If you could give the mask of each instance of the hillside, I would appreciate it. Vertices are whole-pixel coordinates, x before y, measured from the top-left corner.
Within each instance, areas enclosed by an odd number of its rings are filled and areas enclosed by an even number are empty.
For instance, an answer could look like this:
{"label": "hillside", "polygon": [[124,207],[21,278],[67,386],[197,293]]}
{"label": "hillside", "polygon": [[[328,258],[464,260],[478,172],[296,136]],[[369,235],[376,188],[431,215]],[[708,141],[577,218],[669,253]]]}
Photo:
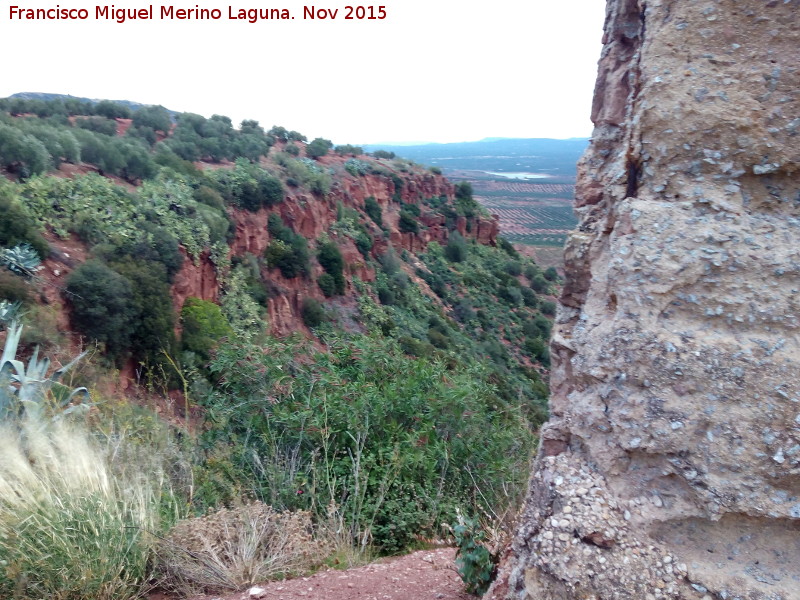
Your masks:
{"label": "hillside", "polygon": [[[0,311],[8,344],[19,331],[11,302],[21,303],[22,333],[18,356],[30,361],[35,344],[64,365],[87,345],[95,350],[69,384],[93,389],[92,432],[127,448],[113,456],[148,455],[125,466],[164,472],[170,495],[160,500],[176,508],[160,527],[165,535],[174,520],[248,503],[241,511],[290,510],[327,533],[300,572],[331,557],[332,548],[394,553],[446,532],[459,515],[502,515],[519,504],[536,427],[545,417],[549,355],[547,348],[558,274],[518,254],[498,233],[496,220],[480,208],[468,183],[453,184],[439,173],[403,159],[376,158],[351,145],[339,146],[276,126],[268,130],[249,120],[236,129],[227,117],[178,114],[174,123],[163,107],[130,108],[111,102],[75,103],[59,100],[0,100],[0,208],[7,217],[0,224]],[[32,565],[37,553],[0,542],[0,557],[37,584],[33,596],[65,583]],[[0,495],[0,504],[9,515],[0,526],[14,528],[24,516]],[[31,411],[12,397],[0,402],[7,419]],[[175,585],[174,564],[167,564],[163,586]],[[0,582],[3,594],[21,584],[13,578]],[[142,545],[143,556],[154,550],[151,541]],[[173,542],[192,553],[190,541]]]}

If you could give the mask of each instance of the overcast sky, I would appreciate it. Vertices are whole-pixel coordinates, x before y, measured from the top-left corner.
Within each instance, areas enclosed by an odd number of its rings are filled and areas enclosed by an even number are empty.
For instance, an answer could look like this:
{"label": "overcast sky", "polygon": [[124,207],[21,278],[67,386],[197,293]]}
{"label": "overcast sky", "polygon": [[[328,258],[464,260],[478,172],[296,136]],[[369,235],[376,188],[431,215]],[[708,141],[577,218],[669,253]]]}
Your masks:
{"label": "overcast sky", "polygon": [[[229,115],[236,124],[249,117],[268,127],[276,124],[297,130],[311,138],[321,136],[339,143],[376,143],[394,141],[466,141],[492,137],[588,137],[591,132],[589,112],[601,41],[605,3],[601,0],[501,0],[463,2],[455,0],[383,0],[387,17],[382,20],[345,20],[348,1],[244,0],[240,5],[224,0],[173,5],[177,8],[219,8],[221,20],[168,21],[158,19],[161,4],[153,4],[155,20],[120,23],[95,18],[97,4],[80,0],[0,0],[0,54],[3,58],[0,97],[23,91],[55,92],[94,98],[126,99],[209,116],[215,113]],[[26,8],[87,8],[90,18],[84,21],[11,21],[10,6]],[[228,19],[229,5],[235,14],[241,8],[287,8],[295,19],[254,22]],[[304,20],[304,7],[340,9],[334,20]],[[115,8],[143,8],[149,3],[117,2]]]}

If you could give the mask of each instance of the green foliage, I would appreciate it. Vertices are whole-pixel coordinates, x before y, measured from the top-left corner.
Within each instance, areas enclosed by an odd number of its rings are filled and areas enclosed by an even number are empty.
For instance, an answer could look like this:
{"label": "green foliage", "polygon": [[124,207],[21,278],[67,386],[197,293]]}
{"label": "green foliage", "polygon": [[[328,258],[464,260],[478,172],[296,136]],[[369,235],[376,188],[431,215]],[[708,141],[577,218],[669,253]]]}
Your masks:
{"label": "green foliage", "polygon": [[353,158],[348,160],[344,163],[344,167],[346,171],[350,174],[354,176],[365,175],[370,173],[372,167],[370,163]]}
{"label": "green foliage", "polygon": [[515,259],[519,259],[520,255],[513,246],[508,240],[501,236],[497,238],[497,244],[499,248],[508,254],[511,258]]}
{"label": "green foliage", "polygon": [[194,297],[188,297],[185,301],[181,311],[181,318],[182,330],[181,343],[184,350],[192,352],[205,361],[209,360],[211,356],[211,351],[222,338],[229,336],[234,333],[217,304]]}
{"label": "green foliage", "polygon": [[213,175],[222,190],[226,200],[252,212],[256,212],[264,207],[270,207],[282,201],[284,197],[284,191],[281,182],[263,169],[240,159],[233,170],[223,169],[217,170]]}
{"label": "green foliage", "polygon": [[496,573],[496,559],[481,542],[485,540],[485,533],[481,530],[477,519],[462,518],[453,527],[454,536],[458,547],[456,555],[456,566],[468,593],[481,596],[487,591]]}
{"label": "green foliage", "polygon": [[0,265],[4,266],[14,273],[29,277],[33,276],[36,272],[41,269],[41,260],[35,250],[29,244],[21,244],[10,248],[4,249],[0,247]]}
{"label": "green foliage", "polygon": [[132,298],[133,291],[128,280],[98,260],[90,260],[79,266],[68,278],[66,288],[67,298],[72,308],[71,315],[73,324],[77,330],[105,345],[106,350],[111,358],[121,359],[130,346],[131,336],[137,314],[137,310]]}
{"label": "green foliage", "polygon": [[549,316],[555,316],[556,312],[556,303],[552,301],[546,301],[541,303],[540,309],[543,314]]}
{"label": "green foliage", "polygon": [[544,275],[545,279],[551,282],[558,281],[559,277],[557,270],[552,265],[545,270]]}
{"label": "green foliage", "polygon": [[289,278],[305,275],[309,272],[309,257],[306,239],[294,232],[286,226],[278,215],[273,213],[268,218],[268,230],[273,239],[265,252],[265,257],[269,268],[279,268],[284,277]]}
{"label": "green foliage", "polygon": [[379,159],[394,159],[396,156],[394,152],[387,151],[383,150],[377,150],[372,152],[372,156]]}
{"label": "green foliage", "polygon": [[33,136],[24,133],[15,128],[0,123],[0,165],[24,179],[43,172],[52,166],[52,159],[44,144]]}
{"label": "green foliage", "polygon": [[536,274],[530,283],[531,288],[536,292],[545,294],[549,293],[550,287],[548,280],[544,278],[541,274]]}
{"label": "green foliage", "polygon": [[171,120],[169,112],[163,106],[146,106],[140,108],[133,113],[132,120],[132,124],[137,127],[148,127],[157,131],[161,131],[165,133],[169,131],[171,127]]}
{"label": "green foliage", "polygon": [[383,227],[382,210],[379,204],[373,196],[370,196],[365,199],[364,209],[366,213],[379,227]]}
{"label": "green foliage", "polygon": [[340,295],[344,293],[345,289],[345,281],[343,273],[344,261],[341,253],[337,245],[331,241],[326,241],[319,244],[317,257],[320,264],[326,272],[333,278],[335,293]]}
{"label": "green foliage", "polygon": [[284,147],[284,151],[294,157],[299,156],[300,152],[300,148],[295,144],[293,143],[289,143]]}
{"label": "green foliage", "polygon": [[318,277],[317,282],[320,289],[326,298],[333,296],[337,293],[336,288],[336,282],[333,276],[328,273],[324,273]]}
{"label": "green foliage", "polygon": [[345,145],[338,145],[334,147],[334,152],[341,156],[350,155],[355,157],[363,154],[363,148],[359,146],[350,145],[349,143]]}
{"label": "green foliage", "polygon": [[0,431],[4,442],[0,447],[0,564],[4,565],[0,583],[0,597],[27,600],[50,598],[57,600],[131,600],[142,596],[150,575],[152,534],[160,534],[160,510],[166,494],[163,472],[155,468],[135,467],[137,460],[124,465],[119,440],[112,440],[115,452],[109,452],[94,440],[91,433],[76,425],[70,426],[62,422],[47,424],[29,420],[18,427],[4,425]]}
{"label": "green foliage", "polygon": [[462,262],[466,259],[468,251],[466,240],[458,232],[454,232],[449,235],[447,246],[445,248],[445,255],[448,260],[452,262],[458,263]]}
{"label": "green foliage", "polygon": [[241,265],[234,268],[225,282],[221,302],[221,309],[236,337],[247,342],[257,339],[263,334],[265,323],[262,317],[262,309],[250,293],[247,269]]}
{"label": "green foliage", "polygon": [[134,359],[150,368],[162,363],[164,352],[171,353],[175,345],[174,332],[175,318],[165,266],[160,263],[149,261],[136,261],[128,257],[111,265],[113,269],[128,280],[131,289],[130,300],[134,313],[131,325],[130,336],[131,349]]}
{"label": "green foliage", "polygon": [[401,210],[399,216],[398,227],[401,232],[408,233],[419,233],[419,223],[413,213],[407,210]]}
{"label": "green foliage", "polygon": [[478,511],[489,505],[498,510],[523,489],[532,440],[517,410],[498,407],[494,391],[477,367],[463,368],[432,359],[407,357],[391,340],[363,337],[340,339],[324,335],[329,352],[318,353],[291,340],[269,340],[259,348],[245,345],[222,344],[210,365],[219,384],[204,401],[207,420],[203,438],[209,461],[224,467],[214,471],[215,484],[198,481],[206,502],[224,500],[217,494],[254,495],[280,509],[310,508],[323,513],[333,501],[344,519],[343,530],[358,546],[372,541],[387,553],[409,546],[415,535],[434,534],[441,524],[452,520],[459,505]]}
{"label": "green foliage", "polygon": [[319,167],[313,160],[307,159],[296,160],[286,153],[277,153],[274,158],[276,163],[285,169],[287,176],[287,185],[291,182],[295,185],[303,186],[309,189],[313,194],[323,195],[329,193],[332,182],[329,172]]}
{"label": "green foliage", "polygon": [[28,303],[31,299],[31,287],[26,283],[25,279],[17,275],[12,274],[9,270],[4,269],[0,269],[0,301],[5,300],[14,303]]}
{"label": "green foliage", "polygon": [[318,159],[327,154],[333,146],[332,142],[323,138],[316,138],[306,146],[306,156],[312,159]]}
{"label": "green foliage", "polygon": [[325,321],[326,317],[324,309],[321,303],[317,300],[313,298],[308,297],[303,299],[301,307],[301,316],[304,323],[307,327],[314,328],[319,326]]}
{"label": "green foliage", "polygon": [[193,191],[184,181],[160,176],[155,180],[147,181],[133,194],[105,179],[94,174],[72,179],[48,178],[34,178],[19,188],[19,194],[30,213],[40,224],[52,227],[56,234],[65,239],[71,231],[91,244],[107,243],[113,239],[139,239],[149,223],[160,226],[175,239],[179,239],[190,255],[197,257],[210,243],[209,227],[197,211],[197,202],[192,198]]}
{"label": "green foliage", "polygon": [[[103,100],[94,105],[93,110],[94,114],[108,119],[125,118],[131,118],[131,111],[127,106],[113,102],[114,101]],[[78,113],[81,114],[90,114],[88,113]]]}
{"label": "green foliage", "polygon": [[117,124],[114,120],[102,117],[84,117],[76,119],[75,125],[80,128],[110,136],[116,135],[117,129]]}

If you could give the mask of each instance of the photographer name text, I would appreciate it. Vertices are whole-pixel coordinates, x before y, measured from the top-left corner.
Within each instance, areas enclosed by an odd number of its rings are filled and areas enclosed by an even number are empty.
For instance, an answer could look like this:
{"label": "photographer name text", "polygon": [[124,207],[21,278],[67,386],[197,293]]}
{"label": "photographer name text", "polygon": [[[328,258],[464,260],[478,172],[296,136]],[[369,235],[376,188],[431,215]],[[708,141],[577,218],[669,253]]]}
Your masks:
{"label": "photographer name text", "polygon": [[[57,5],[50,8],[31,8],[16,6],[9,6],[9,19],[13,21],[83,21],[87,20],[106,21],[121,24],[129,22],[158,20],[169,21],[215,21],[224,20],[254,23],[264,21],[296,19],[296,15],[289,8],[253,8],[230,6],[222,8],[201,8],[198,4],[191,8],[182,8],[172,5],[151,5],[139,8],[119,8],[114,5],[96,6],[92,9],[64,7]],[[302,14],[298,16],[304,20],[332,21],[337,20],[383,20],[387,18],[386,6],[363,6],[349,5],[336,7],[302,6]]]}

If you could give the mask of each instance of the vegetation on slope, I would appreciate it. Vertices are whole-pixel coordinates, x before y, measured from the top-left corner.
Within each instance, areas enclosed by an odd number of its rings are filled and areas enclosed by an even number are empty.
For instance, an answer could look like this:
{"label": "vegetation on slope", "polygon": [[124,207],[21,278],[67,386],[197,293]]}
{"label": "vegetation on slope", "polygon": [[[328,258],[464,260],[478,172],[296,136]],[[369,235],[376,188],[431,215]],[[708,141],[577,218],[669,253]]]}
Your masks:
{"label": "vegetation on slope", "polygon": [[[518,505],[537,426],[544,420],[552,289],[557,273],[543,271],[501,239],[495,248],[471,239],[483,216],[468,184],[457,186],[453,197],[420,197],[405,203],[407,179],[421,174],[411,162],[362,156],[359,148],[318,139],[306,146],[304,136],[277,126],[267,131],[247,120],[236,131],[226,117],[173,116],[159,107],[135,110],[112,103],[91,104],[13,100],[0,102],[0,157],[10,182],[0,178],[0,204],[15,220],[0,225],[0,248],[30,254],[36,264],[50,252],[46,239],[81,240],[89,259],[73,266],[61,293],[74,329],[99,345],[94,369],[135,366],[149,394],[160,393],[165,403],[180,389],[184,426],[158,425],[159,437],[145,433],[158,418],[139,408],[106,409],[81,436],[128,430],[131,447],[160,456],[168,446],[193,471],[192,486],[182,473],[168,488],[189,511],[200,514],[258,499],[275,510],[307,511],[317,528],[335,529],[337,543],[391,553],[406,549],[425,537],[441,535],[459,512],[471,515],[499,514]],[[176,315],[170,287],[187,261],[213,265],[220,286],[218,303],[189,297]],[[34,269],[18,270],[0,267],[0,299],[22,300],[32,319],[40,309],[45,284]],[[293,207],[322,202],[337,213],[319,239],[307,239],[280,215],[289,201]],[[302,320],[314,336],[277,339],[267,334],[266,307],[279,296],[294,297],[298,330]],[[230,252],[237,233],[233,223],[252,212],[262,216],[269,242],[262,256]],[[389,191],[383,206],[372,196],[361,202],[340,195],[342,179],[371,176]],[[400,234],[421,240],[434,222],[443,224],[446,239],[414,254],[391,245]],[[78,168],[70,179],[49,174],[66,160]],[[115,149],[132,161],[110,168]],[[24,586],[18,597],[34,597],[40,588]],[[129,127],[122,137],[104,120]],[[196,556],[169,547],[165,555]],[[165,582],[177,566],[163,566]],[[118,174],[127,184],[101,175]],[[200,160],[218,164],[203,169]]]}

